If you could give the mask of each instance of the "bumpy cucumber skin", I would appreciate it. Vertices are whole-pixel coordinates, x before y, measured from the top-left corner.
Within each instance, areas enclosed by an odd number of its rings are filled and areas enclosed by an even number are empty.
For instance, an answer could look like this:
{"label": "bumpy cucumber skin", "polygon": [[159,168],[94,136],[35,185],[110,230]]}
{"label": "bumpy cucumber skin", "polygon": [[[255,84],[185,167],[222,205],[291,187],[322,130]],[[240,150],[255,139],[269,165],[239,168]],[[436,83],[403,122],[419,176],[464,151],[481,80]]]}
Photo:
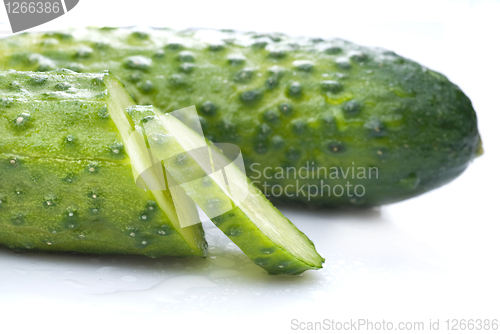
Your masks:
{"label": "bumpy cucumber skin", "polygon": [[[139,33],[131,29],[112,29],[106,28],[43,34],[24,34],[0,41],[4,55],[0,64],[2,68],[42,70],[64,67],[86,72],[93,72],[109,69],[123,82],[139,104],[153,104],[166,112],[195,104],[201,112],[204,131],[208,138],[216,142],[232,142],[242,149],[249,176],[263,189],[265,181],[268,187],[266,193],[273,197],[269,189],[277,184],[283,189],[290,184],[295,191],[289,196],[284,194],[274,197],[278,201],[330,206],[371,206],[399,201],[441,186],[461,174],[481,149],[475,113],[470,101],[461,90],[441,75],[388,51],[366,48],[339,40],[292,38],[282,35],[261,35],[253,33],[214,32],[220,43],[208,43],[200,36],[210,34],[204,30],[176,32],[166,29],[151,30]],[[275,175],[278,167],[306,168],[311,166],[328,168],[328,176],[332,167],[356,167],[355,177],[325,178],[324,174],[294,179],[281,179]],[[345,190],[342,196],[328,195],[310,197],[299,189],[315,185],[320,188],[325,184],[331,189],[337,184],[346,186],[347,180],[353,185],[362,185],[366,191],[363,196],[350,195]],[[367,176],[370,167],[378,170],[377,178]],[[273,167],[272,171],[264,175],[265,167]]]}
{"label": "bumpy cucumber skin", "polygon": [[[48,73],[24,72],[7,72],[0,72],[0,108],[1,112],[0,125],[1,136],[0,147],[0,152],[17,153],[32,157],[43,156],[51,156],[61,159],[70,159],[91,158],[96,160],[119,161],[128,161],[121,138],[115,125],[109,116],[105,99],[105,88],[103,82],[103,74],[79,74],[68,71],[55,71]],[[21,116],[23,121],[18,122]]]}
{"label": "bumpy cucumber skin", "polygon": [[199,254],[189,248],[185,241],[174,229],[169,219],[158,207],[152,194],[136,187],[129,164],[91,160],[67,160],[23,157],[10,154],[0,154],[0,177],[2,181],[0,211],[0,244],[18,250],[53,252],[70,252],[100,254],[134,254],[155,257],[166,255],[186,257]]}
{"label": "bumpy cucumber skin", "polygon": [[[311,251],[315,254],[315,263],[308,263],[294,256],[286,249],[280,247],[261,231],[240,208],[235,205],[212,180],[208,178],[196,161],[186,153],[180,164],[175,156],[163,162],[175,180],[181,182],[187,176],[191,181],[199,177],[189,193],[195,192],[198,197],[208,201],[207,205],[197,202],[204,211],[214,203],[209,198],[216,199],[222,202],[230,201],[233,209],[212,219],[213,223],[227,236],[256,264],[272,275],[282,274],[287,275],[295,275],[311,269],[320,269],[324,260],[316,251],[314,244],[300,231],[294,226],[295,232],[299,234],[306,239]],[[165,133],[158,127],[163,127],[155,115],[153,107],[140,106],[128,108],[128,113],[135,124],[137,130],[142,132],[147,142],[148,138],[143,127],[145,121],[149,124],[156,122],[153,126],[154,132],[161,136]],[[264,195],[258,190],[254,189],[250,181],[248,185],[250,193],[254,196],[261,196],[265,199]],[[267,203],[273,210],[277,210],[271,203]],[[212,142],[206,143],[214,148]],[[287,219],[289,224],[293,224]],[[264,208],[255,208],[259,210]]]}
{"label": "bumpy cucumber skin", "polygon": [[22,72],[9,71],[0,73],[0,234],[0,244],[22,250],[57,251],[102,254],[140,254],[152,257],[165,256],[205,256],[206,246],[201,225],[191,227],[198,238],[199,249],[192,249],[175,229],[167,215],[158,208],[152,193],[136,187],[129,159],[125,152],[117,128],[107,113],[105,99],[107,92],[103,82],[107,74],[92,74],[84,75],[65,70],[46,73]]}

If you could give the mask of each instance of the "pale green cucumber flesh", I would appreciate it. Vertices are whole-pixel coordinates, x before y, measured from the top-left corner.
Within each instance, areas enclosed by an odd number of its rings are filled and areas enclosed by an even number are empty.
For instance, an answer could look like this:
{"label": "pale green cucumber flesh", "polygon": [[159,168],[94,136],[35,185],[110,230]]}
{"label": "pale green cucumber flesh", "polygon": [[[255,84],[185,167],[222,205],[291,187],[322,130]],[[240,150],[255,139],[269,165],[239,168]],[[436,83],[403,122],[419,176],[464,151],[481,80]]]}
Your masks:
{"label": "pale green cucumber flesh", "polygon": [[[125,148],[131,160],[132,166],[137,172],[147,170],[150,166],[147,152],[132,135],[134,131],[133,125],[126,112],[126,109],[134,104],[130,96],[126,91],[121,83],[112,76],[106,76],[104,80],[108,91],[106,97],[110,111],[110,116],[119,130],[123,140]],[[167,214],[175,228],[184,238],[191,248],[200,250],[202,253],[206,248],[206,244],[201,226],[200,224],[182,228],[168,186],[164,189],[155,189],[148,187],[152,193],[161,209]],[[181,205],[187,207],[183,212],[191,210],[195,212],[196,208],[190,201],[186,200]],[[156,180],[156,184],[161,183]]]}

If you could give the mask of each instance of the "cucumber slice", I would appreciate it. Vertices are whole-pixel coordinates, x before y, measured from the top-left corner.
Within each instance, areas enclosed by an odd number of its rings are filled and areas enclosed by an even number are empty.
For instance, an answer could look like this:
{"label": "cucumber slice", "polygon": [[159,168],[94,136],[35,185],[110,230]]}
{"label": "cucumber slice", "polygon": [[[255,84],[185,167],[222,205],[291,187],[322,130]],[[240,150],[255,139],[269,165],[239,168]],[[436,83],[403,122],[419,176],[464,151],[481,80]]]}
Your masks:
{"label": "cucumber slice", "polygon": [[[106,97],[109,107],[110,115],[124,140],[124,145],[130,157],[135,180],[141,176],[143,172],[151,168],[152,166],[147,149],[143,144],[141,136],[137,136],[132,123],[127,115],[126,108],[134,104],[130,96],[119,81],[111,75],[106,75],[103,80],[108,90]],[[159,207],[164,211],[171,220],[174,227],[185,239],[188,244],[194,249],[198,248],[203,250],[207,248],[201,225],[193,225],[199,222],[195,205],[192,201],[184,196],[178,195],[175,198],[179,209],[177,212],[174,203],[174,199],[168,189],[162,186],[162,180],[154,175],[147,174],[154,177],[148,179],[142,178],[146,189],[150,190],[158,203]],[[181,221],[184,220],[183,226],[188,225],[186,228],[181,228]],[[184,214],[179,217],[178,212]]]}
{"label": "cucumber slice", "polygon": [[[254,187],[241,171],[224,156],[211,142],[207,142],[198,133],[170,114],[165,115],[152,106],[135,106],[127,109],[138,129],[139,125],[152,151],[162,161],[166,170],[176,182],[200,207],[208,215],[213,217],[215,212],[228,211],[212,219],[215,224],[255,263],[263,268],[270,274],[299,274],[306,270],[321,268],[324,260],[316,251],[312,242],[275,208],[258,189]],[[225,166],[226,180],[215,172],[217,161]],[[242,193],[246,193],[246,198],[241,198]],[[189,115],[188,119],[194,119],[193,115]],[[200,153],[206,150],[206,154]]]}
{"label": "cucumber slice", "polygon": [[168,190],[142,190],[134,182],[133,170],[143,169],[144,153],[134,140],[128,136],[133,131],[124,109],[134,103],[123,87],[111,74],[105,73],[84,75],[65,70],[43,73],[9,71],[0,73],[0,178],[2,182],[0,190],[0,243],[11,248],[46,251],[66,251],[88,253],[142,254],[152,257],[167,255],[178,256],[206,256],[206,244],[200,224],[181,229],[178,217],[173,207],[173,200]]}

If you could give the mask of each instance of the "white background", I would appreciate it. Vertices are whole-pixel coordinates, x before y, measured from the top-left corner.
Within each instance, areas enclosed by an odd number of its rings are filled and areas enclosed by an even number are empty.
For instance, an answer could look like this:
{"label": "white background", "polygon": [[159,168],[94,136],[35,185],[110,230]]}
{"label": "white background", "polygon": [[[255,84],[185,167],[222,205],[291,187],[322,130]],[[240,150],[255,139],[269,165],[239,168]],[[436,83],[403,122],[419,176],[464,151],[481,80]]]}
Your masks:
{"label": "white background", "polygon": [[[499,289],[500,275],[499,205],[500,85],[500,1],[214,1],[138,1],[82,0],[70,13],[38,29],[50,29],[89,25],[151,25],[178,28],[192,27],[227,28],[268,32],[277,31],[295,35],[344,38],[361,44],[388,48],[442,73],[462,88],[471,99],[477,112],[486,155],[474,161],[466,172],[452,183],[432,192],[401,203],[366,211],[311,210],[282,208],[283,213],[311,238],[326,261],[324,269],[297,277],[271,277],[255,266],[215,228],[206,223],[210,248],[208,259],[149,259],[132,257],[19,254],[0,248],[0,332],[96,332],[175,333],[197,329],[214,333],[245,332],[280,333],[291,332],[291,320],[320,321],[326,318],[338,321],[365,318],[375,321],[423,321],[428,329],[429,320],[441,319],[441,329],[445,328],[445,319],[500,319]],[[0,31],[10,31],[4,9],[0,7]]]}

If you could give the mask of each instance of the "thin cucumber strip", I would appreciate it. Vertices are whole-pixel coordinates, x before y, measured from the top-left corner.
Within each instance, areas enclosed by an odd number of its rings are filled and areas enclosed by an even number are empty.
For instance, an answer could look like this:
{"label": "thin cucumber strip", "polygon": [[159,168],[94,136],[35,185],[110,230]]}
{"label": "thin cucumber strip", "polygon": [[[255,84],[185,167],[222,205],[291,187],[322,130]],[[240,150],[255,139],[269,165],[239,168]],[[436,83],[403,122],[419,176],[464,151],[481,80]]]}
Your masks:
{"label": "thin cucumber strip", "polygon": [[[129,108],[128,111],[136,125],[140,124],[152,150],[158,154],[163,161],[165,168],[176,181],[210,217],[216,212],[221,212],[221,206],[229,210],[212,219],[215,224],[258,265],[271,274],[299,274],[306,270],[321,268],[324,260],[316,251],[313,243],[272,205],[259,190],[254,187],[245,176],[241,177],[241,171],[229,161],[224,163],[228,184],[215,172],[214,165],[207,167],[206,158],[200,153],[204,145],[211,153],[213,161],[228,160],[212,143],[207,143],[204,138],[176,118],[169,114],[164,115],[153,107],[138,106]],[[247,191],[246,197],[238,206],[233,202],[241,200],[232,193],[240,194]],[[234,189],[228,190],[227,184]]]}
{"label": "thin cucumber strip", "polygon": [[[110,116],[119,130],[121,135],[124,140],[124,145],[130,158],[134,173],[136,179],[146,171],[151,169],[152,165],[147,148],[144,144],[142,137],[135,132],[133,125],[126,112],[126,109],[135,104],[130,96],[124,88],[123,84],[111,75],[106,75],[104,81],[109,93],[105,96],[109,106]],[[200,225],[196,226],[192,222],[198,222],[194,203],[189,199],[184,197],[176,196],[176,201],[180,210],[176,211],[172,195],[167,187],[160,187],[164,182],[153,174],[148,173],[149,178],[142,178],[146,186],[153,194],[161,209],[165,212],[172,222],[176,230],[184,237],[186,241],[193,249],[207,247]],[[181,218],[189,222],[189,226],[185,228],[181,228],[181,223],[179,219],[178,212],[182,214]]]}

